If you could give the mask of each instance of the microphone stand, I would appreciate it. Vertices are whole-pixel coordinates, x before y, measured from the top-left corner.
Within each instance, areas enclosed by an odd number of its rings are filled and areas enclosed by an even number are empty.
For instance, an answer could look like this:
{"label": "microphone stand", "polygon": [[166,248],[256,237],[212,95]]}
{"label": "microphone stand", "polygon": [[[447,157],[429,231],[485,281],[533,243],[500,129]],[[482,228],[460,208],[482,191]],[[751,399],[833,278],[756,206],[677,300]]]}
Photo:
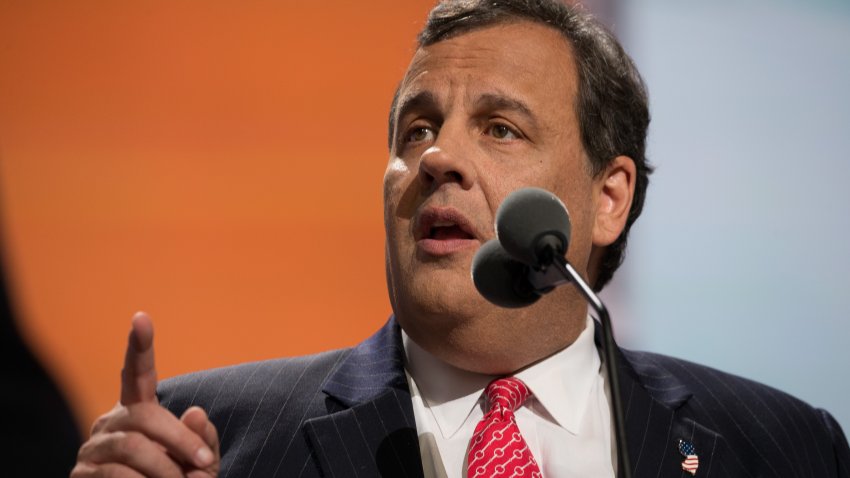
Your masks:
{"label": "microphone stand", "polygon": [[618,373],[618,362],[609,314],[605,305],[569,262],[563,256],[556,253],[552,247],[544,247],[541,255],[543,259],[540,263],[552,265],[563,280],[554,282],[550,279],[552,275],[551,270],[546,265],[542,266],[541,274],[529,274],[530,280],[533,286],[545,284],[550,291],[554,286],[569,282],[573,282],[590,305],[598,315],[602,326],[602,343],[611,396],[615,436],[617,449],[618,475],[623,478],[632,478],[631,470],[627,447],[625,425]]}

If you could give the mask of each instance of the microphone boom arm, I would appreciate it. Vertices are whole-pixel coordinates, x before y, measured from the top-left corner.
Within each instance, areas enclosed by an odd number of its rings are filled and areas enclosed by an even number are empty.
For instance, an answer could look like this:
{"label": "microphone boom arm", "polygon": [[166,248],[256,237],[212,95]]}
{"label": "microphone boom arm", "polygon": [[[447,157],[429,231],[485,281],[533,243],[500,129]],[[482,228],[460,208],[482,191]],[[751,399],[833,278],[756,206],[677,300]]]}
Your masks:
{"label": "microphone boom arm", "polygon": [[[540,283],[552,287],[569,281],[573,282],[599,317],[602,327],[602,333],[603,349],[611,396],[618,461],[618,475],[624,478],[631,478],[631,470],[627,447],[625,426],[618,374],[618,360],[616,352],[617,348],[613,337],[609,314],[605,305],[588,284],[565,258],[555,253],[550,267],[538,274],[529,274],[532,284],[536,286],[536,276],[540,276]],[[553,278],[552,268],[562,279],[544,281],[543,278]]]}

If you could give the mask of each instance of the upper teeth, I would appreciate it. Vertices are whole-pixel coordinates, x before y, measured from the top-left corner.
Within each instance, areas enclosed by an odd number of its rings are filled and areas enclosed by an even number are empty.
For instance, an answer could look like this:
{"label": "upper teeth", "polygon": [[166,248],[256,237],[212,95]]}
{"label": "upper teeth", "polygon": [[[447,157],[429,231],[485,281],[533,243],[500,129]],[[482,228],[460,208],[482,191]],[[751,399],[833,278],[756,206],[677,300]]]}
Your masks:
{"label": "upper teeth", "polygon": [[432,224],[432,227],[448,227],[453,226],[456,224],[450,221],[437,221]]}

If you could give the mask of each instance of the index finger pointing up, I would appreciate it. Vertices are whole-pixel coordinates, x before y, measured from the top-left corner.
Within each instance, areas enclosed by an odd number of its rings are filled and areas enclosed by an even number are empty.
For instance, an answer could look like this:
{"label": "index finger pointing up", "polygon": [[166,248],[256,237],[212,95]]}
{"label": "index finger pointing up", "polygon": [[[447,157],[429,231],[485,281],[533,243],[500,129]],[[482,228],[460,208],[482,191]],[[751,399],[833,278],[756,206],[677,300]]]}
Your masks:
{"label": "index finger pointing up", "polygon": [[151,320],[144,312],[139,312],[134,315],[128,341],[122,375],[121,396],[120,401],[122,405],[128,405],[140,402],[157,400],[156,396],[157,376],[154,361],[153,336],[153,325]]}

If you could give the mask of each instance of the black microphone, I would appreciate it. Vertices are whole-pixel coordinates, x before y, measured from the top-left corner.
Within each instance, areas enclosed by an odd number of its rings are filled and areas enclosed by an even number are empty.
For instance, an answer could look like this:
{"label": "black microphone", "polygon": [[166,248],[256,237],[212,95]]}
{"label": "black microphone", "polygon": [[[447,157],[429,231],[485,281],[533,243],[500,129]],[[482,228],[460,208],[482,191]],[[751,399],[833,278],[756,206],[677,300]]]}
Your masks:
{"label": "black microphone", "polygon": [[518,308],[533,304],[544,294],[567,282],[573,282],[600,319],[604,359],[611,395],[611,404],[617,448],[619,477],[631,478],[631,470],[626,442],[625,421],[619,384],[616,348],[607,308],[587,283],[565,258],[569,243],[570,223],[566,207],[554,194],[540,188],[524,188],[511,193],[500,206],[496,215],[496,231],[498,240],[487,241],[473,258],[472,275],[476,287],[487,300],[504,307]]}
{"label": "black microphone", "polygon": [[529,272],[528,266],[514,259],[502,246],[498,240],[493,239],[485,243],[474,256],[472,266],[472,278],[476,288],[488,301],[505,308],[521,308],[532,304],[538,300],[542,294],[535,290],[528,278]]}
{"label": "black microphone", "polygon": [[552,263],[555,256],[563,257],[568,249],[571,227],[566,207],[557,196],[543,189],[530,187],[518,190],[510,194],[498,208],[496,216],[496,234],[504,249],[516,259],[535,268],[545,267]]}
{"label": "black microphone", "polygon": [[564,256],[568,248],[571,226],[566,208],[558,198],[548,191],[538,188],[524,188],[511,193],[498,208],[496,216],[496,231],[498,239],[489,241],[482,246],[473,259],[472,268],[473,282],[480,293],[493,304],[508,308],[520,308],[536,302],[541,296],[570,281],[554,268],[549,267],[557,256]]}
{"label": "black microphone", "polygon": [[551,291],[556,287],[569,282],[554,267],[550,267],[545,270],[538,270],[517,260],[503,248],[501,244],[496,238],[485,243],[474,256],[472,264],[472,275],[473,281],[479,293],[492,303],[507,308],[520,308],[533,304],[543,295]]}

